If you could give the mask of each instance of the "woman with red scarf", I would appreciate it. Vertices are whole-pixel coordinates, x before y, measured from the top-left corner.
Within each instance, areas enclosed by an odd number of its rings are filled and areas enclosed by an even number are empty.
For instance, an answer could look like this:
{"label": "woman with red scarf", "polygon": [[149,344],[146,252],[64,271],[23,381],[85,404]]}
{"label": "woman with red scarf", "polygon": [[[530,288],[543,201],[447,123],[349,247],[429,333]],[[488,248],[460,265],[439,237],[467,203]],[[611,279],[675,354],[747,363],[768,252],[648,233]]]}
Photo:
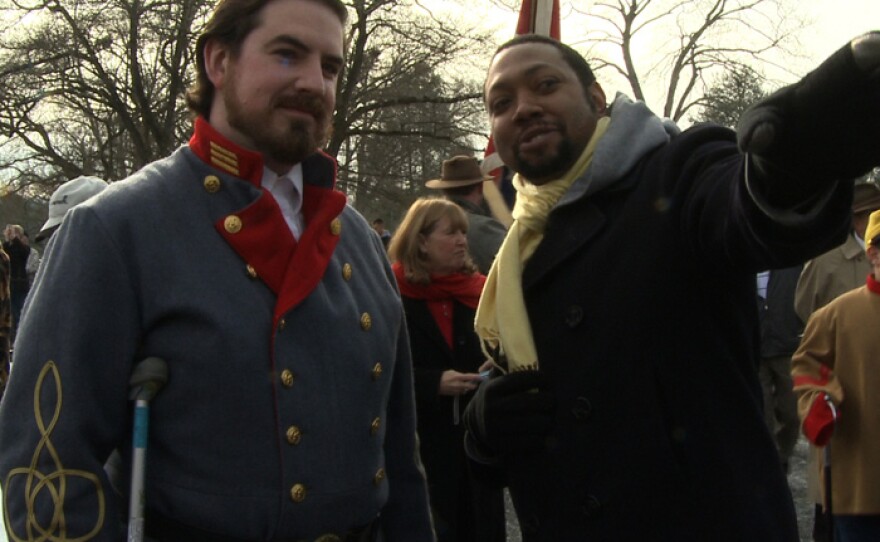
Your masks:
{"label": "woman with red scarf", "polygon": [[439,542],[498,542],[506,539],[502,491],[496,481],[489,482],[468,463],[463,449],[464,431],[459,419],[472,393],[483,380],[479,373],[491,367],[482,352],[474,327],[475,312],[486,277],[478,272],[468,253],[466,235],[468,224],[466,215],[457,205],[447,200],[422,198],[412,204],[389,245],[389,254],[401,292],[411,342],[421,456],[426,469],[433,515]]}

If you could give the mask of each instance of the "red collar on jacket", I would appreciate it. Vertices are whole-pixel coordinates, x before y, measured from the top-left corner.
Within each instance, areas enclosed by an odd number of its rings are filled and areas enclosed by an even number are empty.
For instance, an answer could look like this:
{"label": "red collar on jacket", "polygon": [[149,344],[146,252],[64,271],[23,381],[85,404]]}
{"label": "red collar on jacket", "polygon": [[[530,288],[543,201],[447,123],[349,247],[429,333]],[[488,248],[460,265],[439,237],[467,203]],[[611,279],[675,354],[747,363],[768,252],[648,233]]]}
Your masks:
{"label": "red collar on jacket", "polygon": [[867,276],[867,286],[868,290],[876,294],[880,295],[880,283],[874,278],[873,272]]}
{"label": "red collar on jacket", "polygon": [[211,166],[244,180],[248,180],[256,186],[260,188],[263,171],[263,162],[261,154],[241,147],[232,142],[222,135],[207,121],[200,116],[196,119],[194,132],[189,142],[190,148],[198,157]]}
{"label": "red collar on jacket", "polygon": [[[259,197],[243,208],[221,218],[215,222],[215,229],[277,296],[275,311],[276,320],[303,300],[319,283],[342,233],[339,218],[346,204],[346,196],[335,189],[337,165],[334,159],[319,150],[302,161],[304,186],[302,211],[306,227],[298,242],[293,237],[274,198],[261,185],[264,167],[261,154],[238,146],[223,136],[202,117],[198,117],[189,144],[193,153],[210,166],[251,183],[261,190]],[[233,232],[226,230],[226,219],[234,215],[241,221],[241,227]]]}

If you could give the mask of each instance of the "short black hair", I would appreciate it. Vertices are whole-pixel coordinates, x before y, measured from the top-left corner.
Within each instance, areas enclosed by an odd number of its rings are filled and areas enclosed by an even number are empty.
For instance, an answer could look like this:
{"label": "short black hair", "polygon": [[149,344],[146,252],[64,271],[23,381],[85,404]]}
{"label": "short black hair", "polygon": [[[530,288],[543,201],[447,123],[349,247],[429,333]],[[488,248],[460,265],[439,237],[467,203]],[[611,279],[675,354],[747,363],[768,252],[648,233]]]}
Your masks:
{"label": "short black hair", "polygon": [[527,43],[540,43],[549,45],[557,49],[560,53],[564,61],[572,68],[582,85],[585,95],[591,85],[596,82],[595,76],[586,59],[574,49],[554,38],[538,34],[521,34],[509,40],[498,47],[493,55],[493,59],[500,53],[505,50],[515,46]]}

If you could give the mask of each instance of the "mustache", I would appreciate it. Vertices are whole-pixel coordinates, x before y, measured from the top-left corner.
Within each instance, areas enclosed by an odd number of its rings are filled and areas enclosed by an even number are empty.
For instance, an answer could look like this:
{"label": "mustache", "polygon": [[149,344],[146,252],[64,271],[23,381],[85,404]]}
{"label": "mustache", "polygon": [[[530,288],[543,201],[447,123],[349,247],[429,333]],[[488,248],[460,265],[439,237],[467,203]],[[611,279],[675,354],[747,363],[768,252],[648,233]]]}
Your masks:
{"label": "mustache", "polygon": [[520,125],[520,129],[524,132],[532,130],[549,129],[561,129],[564,124],[560,121],[554,121],[543,119],[536,120],[525,120]]}
{"label": "mustache", "polygon": [[325,118],[327,113],[326,108],[321,98],[310,94],[295,94],[280,97],[276,102],[278,106],[286,108],[293,108],[310,114],[316,118]]}

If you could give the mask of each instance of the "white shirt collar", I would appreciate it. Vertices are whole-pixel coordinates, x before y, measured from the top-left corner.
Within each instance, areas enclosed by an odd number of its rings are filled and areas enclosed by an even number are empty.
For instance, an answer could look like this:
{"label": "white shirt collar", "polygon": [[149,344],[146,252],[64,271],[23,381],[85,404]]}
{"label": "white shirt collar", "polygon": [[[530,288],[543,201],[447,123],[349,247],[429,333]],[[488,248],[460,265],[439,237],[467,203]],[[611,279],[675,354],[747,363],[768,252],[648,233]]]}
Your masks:
{"label": "white shirt collar", "polygon": [[303,188],[303,173],[301,164],[297,164],[284,175],[279,175],[264,166],[263,175],[261,185],[272,194],[279,206],[284,218],[295,238],[298,240],[304,228],[304,218],[302,214]]}

